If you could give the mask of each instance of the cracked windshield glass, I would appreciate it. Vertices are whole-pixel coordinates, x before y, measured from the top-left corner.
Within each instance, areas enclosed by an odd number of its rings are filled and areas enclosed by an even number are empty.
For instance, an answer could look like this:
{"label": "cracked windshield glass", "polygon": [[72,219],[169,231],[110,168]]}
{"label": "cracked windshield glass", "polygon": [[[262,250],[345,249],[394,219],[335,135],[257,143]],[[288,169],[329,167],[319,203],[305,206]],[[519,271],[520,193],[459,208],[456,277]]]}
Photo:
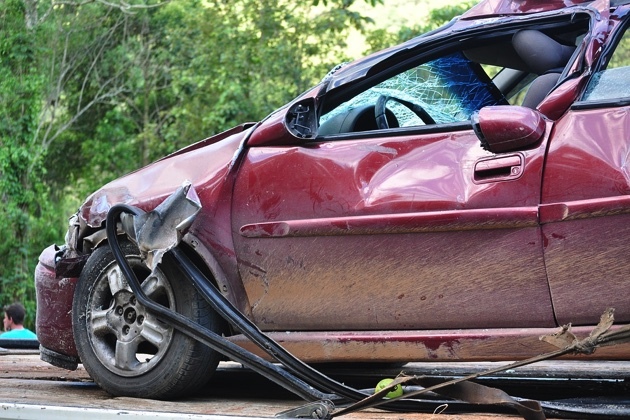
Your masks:
{"label": "cracked windshield glass", "polygon": [[[386,96],[408,102],[423,108],[437,124],[455,123],[468,120],[473,112],[485,106],[505,103],[504,98],[497,98],[497,93],[488,77],[479,65],[470,61],[462,53],[458,52],[428,62],[394,76],[365,91],[322,116],[320,120],[320,125],[337,115],[368,104],[374,105],[379,97]],[[395,115],[400,127],[418,126],[426,123],[407,106],[395,101],[388,101],[387,106]]]}

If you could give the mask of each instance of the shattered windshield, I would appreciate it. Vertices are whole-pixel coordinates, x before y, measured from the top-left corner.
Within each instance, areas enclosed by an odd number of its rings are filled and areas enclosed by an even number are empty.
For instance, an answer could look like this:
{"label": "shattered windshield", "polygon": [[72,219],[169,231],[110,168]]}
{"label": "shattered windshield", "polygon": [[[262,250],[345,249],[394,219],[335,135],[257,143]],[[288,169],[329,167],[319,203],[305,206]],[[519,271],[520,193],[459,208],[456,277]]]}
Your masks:
{"label": "shattered windshield", "polygon": [[[453,54],[435,59],[399,74],[365,91],[337,107],[320,118],[320,124],[324,124],[328,120],[362,106],[374,105],[380,96],[388,96],[401,99],[423,107],[437,124],[444,124],[467,121],[473,112],[485,106],[491,105],[506,104],[505,100],[479,65],[468,60],[460,51]],[[390,100],[386,106],[395,116],[400,127],[418,126],[426,123],[406,106]]]}

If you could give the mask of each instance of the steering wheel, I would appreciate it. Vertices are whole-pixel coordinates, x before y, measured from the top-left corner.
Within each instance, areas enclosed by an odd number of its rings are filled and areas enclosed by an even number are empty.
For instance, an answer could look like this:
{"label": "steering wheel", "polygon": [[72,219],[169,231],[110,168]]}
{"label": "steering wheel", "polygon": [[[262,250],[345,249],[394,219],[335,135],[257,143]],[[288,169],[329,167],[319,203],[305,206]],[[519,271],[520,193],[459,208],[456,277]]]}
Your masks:
{"label": "steering wheel", "polygon": [[391,100],[395,101],[405,106],[421,119],[426,124],[435,124],[435,120],[431,117],[423,107],[419,105],[397,97],[385,95],[381,95],[378,99],[375,105],[375,112],[376,122],[378,129],[389,129],[389,126],[386,115],[386,104]]}

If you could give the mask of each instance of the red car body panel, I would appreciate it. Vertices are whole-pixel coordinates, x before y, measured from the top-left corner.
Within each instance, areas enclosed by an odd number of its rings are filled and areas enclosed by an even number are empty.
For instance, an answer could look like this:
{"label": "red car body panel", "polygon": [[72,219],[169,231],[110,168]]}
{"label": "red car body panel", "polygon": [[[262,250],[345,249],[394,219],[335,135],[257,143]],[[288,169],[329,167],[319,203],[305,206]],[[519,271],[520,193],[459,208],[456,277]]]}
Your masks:
{"label": "red car body panel", "polygon": [[[186,180],[191,181],[196,187],[200,195],[216,194],[217,188],[222,183],[235,159],[236,154],[247,132],[242,125],[240,130],[230,136],[225,137],[221,134],[222,141],[203,140],[201,146],[193,145],[181,151],[175,153],[152,164],[113,181],[109,183],[90,196],[81,207],[80,216],[90,227],[99,227],[105,219],[109,209],[113,204],[122,203],[138,206],[143,209],[152,209],[166,198]],[[208,203],[214,203],[211,199]]]}
{"label": "red car body panel", "polygon": [[[88,198],[78,214],[87,226],[99,227],[106,217],[108,209],[116,203],[125,203],[149,210],[158,205],[185,181],[189,180],[195,184],[200,199],[209,211],[197,219],[187,239],[198,254],[213,271],[213,275],[226,291],[226,295],[247,314],[249,306],[239,282],[223,273],[236,273],[236,267],[229,223],[230,170],[234,164],[248,130],[243,126],[239,129],[230,130],[229,135],[219,134],[223,141],[215,141],[211,138],[202,141],[204,147],[189,146],[186,153],[178,152],[155,163],[109,183]],[[36,273],[38,313],[36,323],[40,345],[61,354],[75,356],[76,348],[73,341],[58,337],[72,336],[71,308],[76,278],[55,278],[55,251],[49,247],[40,257]],[[53,296],[58,296],[52,308]]]}
{"label": "red car body panel", "polygon": [[[548,215],[545,219],[543,228],[547,269],[551,291],[554,298],[556,314],[559,322],[587,323],[609,306],[616,308],[615,318],[621,322],[630,322],[630,310],[624,295],[617,292],[629,288],[630,282],[624,262],[630,252],[630,246],[625,235],[630,224],[630,179],[629,166],[630,147],[626,134],[630,125],[630,107],[625,106],[615,109],[576,110],[568,112],[557,124],[555,135],[549,149],[543,185],[542,201]],[[588,294],[575,292],[574,284],[591,284]],[[605,278],[606,282],[592,282],[598,278]]]}
{"label": "red car body panel", "polygon": [[199,148],[194,147],[186,153],[179,152],[108,184],[87,200],[80,213],[89,226],[98,226],[105,218],[110,206],[117,203],[124,203],[137,206],[145,210],[151,210],[160,203],[185,181],[190,181],[195,187],[200,200],[204,205],[204,212],[200,214],[189,231],[188,241],[209,267],[214,268],[213,274],[220,286],[242,311],[248,313],[246,298],[235,276],[230,277],[230,273],[236,273],[234,248],[229,224],[231,207],[230,201],[232,177],[231,173],[242,151],[243,141],[252,129],[244,130],[244,125],[241,129],[217,142],[205,140],[207,146]]}
{"label": "red car body panel", "polygon": [[[551,349],[537,337],[552,332],[559,324],[574,323],[578,336],[588,333],[606,307],[615,306],[617,322],[630,323],[630,309],[624,296],[629,284],[623,262],[630,250],[626,238],[630,205],[630,173],[626,167],[630,149],[626,136],[630,127],[629,107],[587,109],[571,108],[580,97],[611,31],[616,30],[627,11],[610,16],[608,1],[586,2],[485,0],[445,28],[342,67],[323,82],[255,126],[242,126],[197,143],[105,186],[90,197],[79,211],[80,228],[90,232],[100,228],[110,207],[121,202],[152,210],[187,179],[193,184],[204,208],[184,238],[189,250],[197,255],[223,294],[260,327],[305,361],[499,360],[525,358]],[[570,16],[578,12],[591,16],[590,32],[575,54],[578,58],[565,69],[565,77],[536,108],[545,133],[534,144],[502,154],[482,150],[479,139],[470,124],[453,124],[443,129],[306,141],[292,132],[287,119],[296,103],[321,107],[327,95],[351,87],[397,59],[466,32],[508,25],[540,12],[546,17]],[[70,311],[76,278],[56,278],[54,247],[43,251],[35,276],[38,294],[37,335],[43,347],[67,356],[75,356]],[[627,359],[630,345],[599,349],[595,357]],[[230,336],[231,341],[254,350],[241,335]]]}
{"label": "red car body panel", "polygon": [[[554,350],[549,344],[540,340],[541,336],[549,334],[550,329],[538,328],[525,329],[519,328],[507,329],[456,330],[354,331],[314,332],[271,332],[267,334],[293,354],[311,363],[340,362],[396,362],[412,360],[417,361],[500,361],[525,359]],[[578,356],[582,359],[627,360],[630,347],[626,344],[599,348],[595,354]],[[236,335],[227,339],[268,360],[271,360],[267,354],[242,335]],[[587,337],[592,330],[592,327],[575,327],[571,330],[579,337]],[[574,354],[564,358],[575,358]],[[617,330],[613,326],[610,331]]]}
{"label": "red car body panel", "polygon": [[[345,329],[376,329],[468,328],[483,325],[495,327],[522,327],[525,313],[531,326],[554,326],[553,313],[543,265],[537,211],[545,142],[537,148],[514,156],[521,161],[522,175],[506,183],[500,178],[484,179],[484,171],[476,169],[491,156],[479,148],[476,135],[471,131],[363,140],[359,148],[354,141],[314,143],[307,147],[251,148],[244,159],[235,185],[233,225],[241,278],[250,300],[255,321],[264,329],[308,330]],[[469,279],[476,288],[463,288],[459,280],[470,264],[474,264],[479,275]],[[354,313],[340,324],[335,307],[352,306]],[[509,291],[522,282],[531,284],[525,295],[509,296]],[[379,246],[369,249],[361,246],[365,234]],[[536,302],[536,320],[532,320],[531,308],[523,302]],[[295,316],[306,309],[312,312],[309,317]],[[454,304],[462,307],[455,317],[451,309]],[[413,291],[404,285],[418,283]]]}

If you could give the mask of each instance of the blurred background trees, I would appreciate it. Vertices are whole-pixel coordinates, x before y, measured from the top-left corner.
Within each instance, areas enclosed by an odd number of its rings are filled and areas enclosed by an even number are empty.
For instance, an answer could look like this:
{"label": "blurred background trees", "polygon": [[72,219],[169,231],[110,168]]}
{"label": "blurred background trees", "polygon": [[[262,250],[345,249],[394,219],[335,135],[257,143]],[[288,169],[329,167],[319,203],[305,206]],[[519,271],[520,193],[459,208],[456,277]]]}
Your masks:
{"label": "blurred background trees", "polygon": [[[21,301],[28,310],[26,325],[33,329],[35,308],[33,273],[40,251],[51,243],[63,243],[66,221],[89,193],[109,181],[193,142],[243,122],[257,121],[318,82],[334,65],[400,42],[441,25],[470,7],[471,2],[439,7],[417,21],[379,25],[378,12],[390,8],[405,17],[427,8],[430,0],[197,0],[116,2],[57,0],[3,0],[0,7],[0,127],[0,305]],[[360,47],[347,44],[359,35]]]}

